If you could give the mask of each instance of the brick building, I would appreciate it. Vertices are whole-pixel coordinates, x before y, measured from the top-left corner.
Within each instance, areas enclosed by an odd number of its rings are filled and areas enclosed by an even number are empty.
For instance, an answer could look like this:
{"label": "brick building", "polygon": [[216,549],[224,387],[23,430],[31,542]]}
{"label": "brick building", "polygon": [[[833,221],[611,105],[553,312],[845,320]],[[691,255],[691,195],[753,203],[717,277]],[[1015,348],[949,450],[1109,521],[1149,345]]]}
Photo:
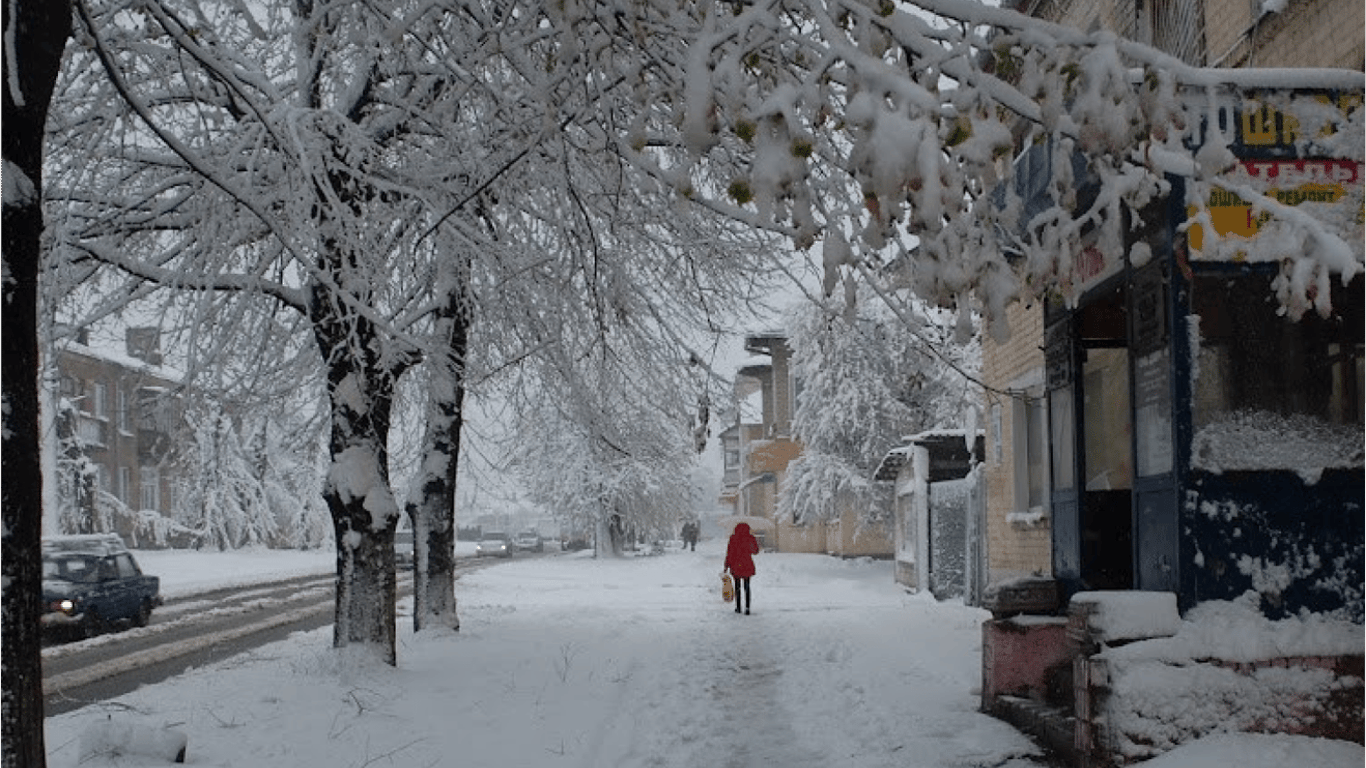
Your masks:
{"label": "brick building", "polygon": [[[1170,195],[1142,213],[1144,229],[1128,233],[1123,253],[1102,253],[1090,243],[1064,286],[1047,299],[1009,309],[1010,340],[983,343],[989,589],[985,603],[996,616],[983,627],[983,707],[1039,734],[1080,765],[1124,763],[1115,745],[1142,752],[1105,712],[1123,702],[1108,686],[1091,611],[1107,601],[1170,599],[1172,616],[1199,603],[1256,595],[1271,619],[1311,611],[1361,618],[1363,471],[1361,457],[1363,366],[1362,277],[1331,286],[1334,313],[1293,322],[1280,315],[1271,291],[1280,264],[1250,264],[1225,250],[1203,249],[1201,228],[1181,228],[1191,211],[1203,206],[1220,236],[1257,237],[1260,220],[1254,206],[1227,193],[1196,201],[1178,179]],[[1022,12],[1085,30],[1105,30],[1147,43],[1196,66],[1363,69],[1363,6],[1354,0],[1272,4],[1251,0],[1023,0],[1009,4]],[[1268,192],[1290,206],[1302,199],[1360,199],[1360,161],[1308,156],[1293,127],[1271,104],[1286,98],[1314,99],[1346,111],[1361,108],[1357,92],[1241,92],[1216,105],[1213,119],[1245,172],[1280,173],[1296,179]],[[1345,720],[1302,699],[1303,719],[1252,728],[1300,728],[1361,741],[1360,656],[1323,662],[1345,669],[1342,685],[1356,694],[1355,714]],[[1249,660],[1239,674],[1255,676],[1262,667],[1298,668],[1303,659]],[[1152,255],[1145,261],[1130,260],[1136,242]],[[1138,634],[1118,639],[1130,643],[1155,635]]]}
{"label": "brick building", "polygon": [[58,461],[59,470],[67,474],[58,480],[59,504],[67,507],[69,519],[91,523],[106,516],[96,507],[113,503],[131,510],[152,510],[166,515],[173,509],[176,474],[173,450],[182,421],[181,376],[162,364],[156,328],[131,328],[126,331],[124,352],[118,353],[92,347],[85,332],[78,332],[74,340],[59,347],[54,355],[57,384],[56,430],[63,454]]}

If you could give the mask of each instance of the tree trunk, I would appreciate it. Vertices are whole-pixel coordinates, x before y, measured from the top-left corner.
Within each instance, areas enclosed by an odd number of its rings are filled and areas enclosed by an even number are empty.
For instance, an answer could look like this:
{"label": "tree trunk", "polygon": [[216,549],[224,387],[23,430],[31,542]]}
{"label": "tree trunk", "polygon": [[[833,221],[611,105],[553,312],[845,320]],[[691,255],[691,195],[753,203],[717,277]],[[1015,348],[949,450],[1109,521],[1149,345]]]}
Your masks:
{"label": "tree trunk", "polygon": [[454,589],[455,506],[461,430],[463,423],[464,372],[470,322],[464,280],[458,279],[457,285],[451,288],[437,324],[437,337],[445,341],[448,358],[431,360],[428,412],[417,498],[407,506],[413,524],[415,547],[414,602],[414,630],[419,631],[425,626],[445,626],[459,630]]}
{"label": "tree trunk", "polygon": [[310,315],[316,340],[327,371],[331,420],[330,449],[332,462],[323,490],[333,520],[337,559],[334,646],[340,648],[355,644],[371,646],[386,663],[396,665],[396,582],[393,540],[399,512],[390,489],[386,446],[390,425],[394,378],[380,363],[380,342],[372,324],[346,306],[326,288],[315,283],[310,302]]}
{"label": "tree trunk", "polygon": [[0,664],[3,668],[3,735],[0,762],[6,768],[41,768],[45,763],[44,724],[40,633],[42,502],[40,411],[39,407],[38,282],[43,224],[41,204],[43,139],[46,119],[65,44],[71,32],[71,5],[53,0],[21,0],[4,4],[3,111],[4,194],[0,228],[3,238],[3,303],[0,307],[0,355],[3,361],[3,447],[0,451],[0,471],[5,477],[0,505],[0,570],[3,576]]}

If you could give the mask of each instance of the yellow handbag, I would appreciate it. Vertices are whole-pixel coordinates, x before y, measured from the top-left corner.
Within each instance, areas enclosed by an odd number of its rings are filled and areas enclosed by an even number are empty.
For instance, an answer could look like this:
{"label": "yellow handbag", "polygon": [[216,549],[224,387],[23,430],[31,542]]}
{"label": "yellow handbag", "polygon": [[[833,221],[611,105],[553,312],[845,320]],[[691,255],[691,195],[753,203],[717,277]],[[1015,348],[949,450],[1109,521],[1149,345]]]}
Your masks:
{"label": "yellow handbag", "polygon": [[734,582],[731,574],[727,572],[721,573],[723,601],[728,602],[733,601],[735,596],[734,587]]}

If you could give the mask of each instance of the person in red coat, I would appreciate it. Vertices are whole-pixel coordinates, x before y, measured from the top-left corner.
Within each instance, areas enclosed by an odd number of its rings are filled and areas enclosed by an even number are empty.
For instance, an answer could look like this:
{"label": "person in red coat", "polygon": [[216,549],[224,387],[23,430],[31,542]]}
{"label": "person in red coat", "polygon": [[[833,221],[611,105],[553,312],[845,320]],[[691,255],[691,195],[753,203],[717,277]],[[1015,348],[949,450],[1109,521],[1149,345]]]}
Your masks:
{"label": "person in red coat", "polygon": [[751,594],[750,582],[756,571],[752,556],[759,552],[758,540],[753,536],[749,525],[745,523],[738,523],[735,528],[728,542],[724,567],[736,581],[735,595],[736,601],[736,612],[740,613],[742,609],[741,597],[745,600],[743,614],[750,614]]}

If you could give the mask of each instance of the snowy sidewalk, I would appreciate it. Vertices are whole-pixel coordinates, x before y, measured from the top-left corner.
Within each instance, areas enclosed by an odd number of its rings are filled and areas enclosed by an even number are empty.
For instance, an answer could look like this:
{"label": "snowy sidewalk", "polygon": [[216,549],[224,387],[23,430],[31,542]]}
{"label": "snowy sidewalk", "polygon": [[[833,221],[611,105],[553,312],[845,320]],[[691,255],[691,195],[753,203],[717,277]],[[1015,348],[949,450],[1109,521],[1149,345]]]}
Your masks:
{"label": "snowy sidewalk", "polygon": [[80,763],[76,740],[83,727],[108,715],[146,725],[171,725],[189,734],[189,763],[213,766],[531,766],[672,768],[841,767],[1034,768],[1045,765],[1032,742],[1012,727],[977,712],[982,611],[907,593],[892,581],[890,563],[767,553],[758,556],[752,616],[737,615],[718,595],[722,542],[712,540],[692,551],[618,560],[577,555],[511,560],[460,579],[461,632],[413,635],[406,617],[400,619],[399,669],[343,657],[330,649],[331,630],[308,633],[217,667],[198,670],[108,703],[48,719],[49,766],[143,765],[116,757]]}
{"label": "snowy sidewalk", "polygon": [[[817,555],[760,555],[754,585],[753,615],[738,615],[719,598],[720,549],[665,556],[693,587],[677,595],[668,630],[654,644],[667,671],[648,686],[633,686],[624,726],[632,730],[630,755],[601,755],[581,765],[714,766],[741,768],[748,766],[1009,766],[1008,756],[1034,754],[1034,746],[1007,725],[976,712],[980,612],[907,594],[892,582],[889,563],[848,562]],[[1040,764],[1021,760],[1016,766]]]}

